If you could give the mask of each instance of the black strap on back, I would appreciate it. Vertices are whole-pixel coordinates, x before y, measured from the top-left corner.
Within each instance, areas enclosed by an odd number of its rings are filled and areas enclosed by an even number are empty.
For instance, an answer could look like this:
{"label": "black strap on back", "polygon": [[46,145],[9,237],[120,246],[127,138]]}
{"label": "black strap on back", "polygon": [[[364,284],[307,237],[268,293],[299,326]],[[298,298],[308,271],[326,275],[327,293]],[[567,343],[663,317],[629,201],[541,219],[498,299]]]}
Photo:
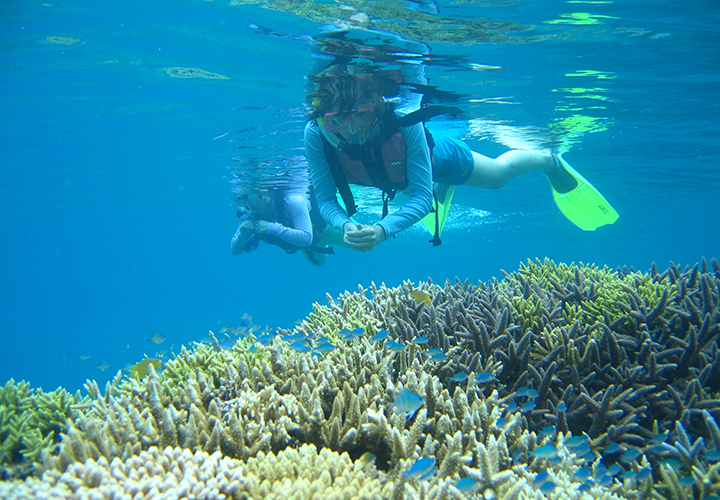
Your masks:
{"label": "black strap on back", "polygon": [[357,211],[357,207],[339,158],[336,148],[331,145],[327,139],[323,136],[322,138],[325,155],[329,165],[330,170],[337,188],[345,205],[348,217],[352,217]]}
{"label": "black strap on back", "polygon": [[435,229],[434,234],[432,239],[428,240],[428,242],[432,243],[434,247],[438,246],[442,244],[440,237],[439,216],[439,201],[433,189],[433,194],[434,208],[433,210],[435,214]]}

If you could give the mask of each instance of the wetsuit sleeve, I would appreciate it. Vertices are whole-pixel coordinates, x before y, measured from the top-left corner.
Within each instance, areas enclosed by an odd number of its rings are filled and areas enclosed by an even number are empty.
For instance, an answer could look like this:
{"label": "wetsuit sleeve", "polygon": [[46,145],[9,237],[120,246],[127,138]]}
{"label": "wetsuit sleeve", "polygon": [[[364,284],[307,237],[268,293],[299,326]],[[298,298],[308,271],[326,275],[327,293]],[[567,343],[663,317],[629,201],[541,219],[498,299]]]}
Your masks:
{"label": "wetsuit sleeve", "polygon": [[344,224],[352,221],[338,202],[336,194],[337,189],[325,154],[321,133],[316,124],[308,121],[304,133],[304,144],[314,190],[320,212],[326,222],[342,232]]}
{"label": "wetsuit sleeve", "polygon": [[422,123],[418,123],[409,127],[401,127],[400,131],[405,142],[409,198],[400,208],[378,223],[385,230],[386,236],[390,237],[413,225],[429,213],[432,208],[433,197],[432,192],[432,166],[427,141]]}
{"label": "wetsuit sleeve", "polygon": [[286,194],[283,198],[286,213],[293,225],[293,228],[289,228],[277,222],[269,223],[267,229],[268,234],[276,236],[293,245],[300,247],[309,247],[312,243],[313,233],[311,220],[309,212],[309,202],[306,197],[297,193],[292,194]]}

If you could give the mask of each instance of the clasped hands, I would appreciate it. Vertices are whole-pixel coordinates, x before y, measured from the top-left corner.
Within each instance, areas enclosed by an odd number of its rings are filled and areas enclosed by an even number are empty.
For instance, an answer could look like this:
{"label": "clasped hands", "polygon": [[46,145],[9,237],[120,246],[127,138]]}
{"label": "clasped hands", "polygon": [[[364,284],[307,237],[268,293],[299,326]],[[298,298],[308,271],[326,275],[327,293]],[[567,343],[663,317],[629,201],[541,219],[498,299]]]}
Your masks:
{"label": "clasped hands", "polygon": [[240,226],[240,234],[245,237],[251,233],[259,234],[263,234],[267,233],[269,222],[262,220],[244,220]]}
{"label": "clasped hands", "polygon": [[375,248],[378,244],[386,239],[386,234],[382,226],[376,224],[371,226],[364,225],[348,222],[343,226],[344,238],[344,242],[352,249],[363,252],[368,252]]}

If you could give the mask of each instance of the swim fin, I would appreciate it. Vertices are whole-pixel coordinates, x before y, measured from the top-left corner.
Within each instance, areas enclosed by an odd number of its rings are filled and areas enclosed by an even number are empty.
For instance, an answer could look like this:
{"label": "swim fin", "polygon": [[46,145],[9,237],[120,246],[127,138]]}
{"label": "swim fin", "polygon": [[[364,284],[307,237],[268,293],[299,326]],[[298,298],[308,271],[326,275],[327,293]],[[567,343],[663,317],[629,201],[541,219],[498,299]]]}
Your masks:
{"label": "swim fin", "polygon": [[566,193],[559,192],[551,181],[551,188],[555,202],[563,214],[573,223],[585,231],[593,231],[597,228],[607,224],[613,224],[620,216],[599,192],[583,177],[568,164],[560,155],[555,155],[561,167],[571,176],[575,179],[577,185]]}
{"label": "swim fin", "polygon": [[[446,219],[447,219],[451,204],[455,189],[455,185],[446,185],[447,188],[443,195],[438,188],[440,184],[435,184],[434,189],[434,200],[435,210],[437,210],[437,218],[435,211],[428,213],[421,221],[432,235],[439,237],[442,233]],[[436,231],[436,219],[438,230]]]}

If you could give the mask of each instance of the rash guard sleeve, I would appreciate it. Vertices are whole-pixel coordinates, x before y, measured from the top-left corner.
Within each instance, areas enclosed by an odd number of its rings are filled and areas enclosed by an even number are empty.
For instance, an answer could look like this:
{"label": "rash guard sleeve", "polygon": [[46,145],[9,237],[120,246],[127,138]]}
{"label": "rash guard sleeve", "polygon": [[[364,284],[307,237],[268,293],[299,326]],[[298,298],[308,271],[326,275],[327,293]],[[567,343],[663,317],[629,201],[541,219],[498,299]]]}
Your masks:
{"label": "rash guard sleeve", "polygon": [[341,231],[345,223],[352,222],[337,200],[335,183],[325,154],[321,133],[317,125],[309,121],[304,132],[304,144],[314,190],[320,213],[327,223]]}
{"label": "rash guard sleeve", "polygon": [[308,247],[312,245],[313,232],[311,220],[309,213],[310,207],[308,198],[296,192],[286,193],[283,198],[285,211],[293,226],[292,228],[287,227],[277,222],[268,223],[267,233],[278,237],[289,243],[299,247]]}

